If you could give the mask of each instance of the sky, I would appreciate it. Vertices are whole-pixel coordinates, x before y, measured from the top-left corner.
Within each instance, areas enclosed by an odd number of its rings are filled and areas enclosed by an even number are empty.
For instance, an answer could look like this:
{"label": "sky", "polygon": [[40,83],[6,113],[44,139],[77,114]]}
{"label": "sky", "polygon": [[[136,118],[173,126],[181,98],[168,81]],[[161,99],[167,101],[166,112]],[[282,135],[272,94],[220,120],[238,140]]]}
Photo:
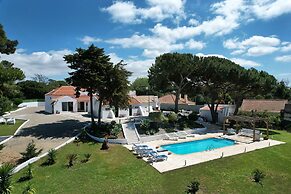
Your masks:
{"label": "sky", "polygon": [[70,71],[63,59],[64,55],[74,53],[76,48],[86,48],[91,44],[104,49],[106,54],[110,55],[112,62],[116,63],[123,59],[127,65],[127,69],[132,72],[131,81],[138,77],[145,77],[149,68],[154,62],[156,57],[168,52],[190,53],[201,56],[217,56],[229,59],[246,68],[254,67],[259,70],[263,70],[273,75],[279,80],[291,80],[291,0],[155,0],[117,1],[105,0],[12,0],[0,0],[0,22],[3,26],[9,39],[17,39],[19,43],[16,53],[9,55],[0,55],[1,59],[10,61],[25,72],[27,80],[37,74],[42,74],[52,79],[65,79]]}

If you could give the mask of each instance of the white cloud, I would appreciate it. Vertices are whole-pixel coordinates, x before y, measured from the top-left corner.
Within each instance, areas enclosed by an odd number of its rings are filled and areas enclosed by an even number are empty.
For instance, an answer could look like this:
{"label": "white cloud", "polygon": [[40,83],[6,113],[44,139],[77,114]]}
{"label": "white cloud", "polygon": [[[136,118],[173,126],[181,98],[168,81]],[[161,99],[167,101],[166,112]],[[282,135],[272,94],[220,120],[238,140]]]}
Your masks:
{"label": "white cloud", "polygon": [[249,68],[250,67],[258,67],[262,65],[258,63],[253,61],[240,58],[231,58],[230,60],[238,64],[243,67]]}
{"label": "white cloud", "polygon": [[151,19],[155,21],[162,21],[169,18],[178,23],[181,19],[186,17],[184,12],[184,8],[185,0],[146,0],[147,6],[146,8],[138,8],[133,2],[129,1],[118,1],[114,2],[111,6],[102,9],[103,11],[108,12],[111,16],[114,22],[117,22],[129,24],[136,24],[141,22],[146,19]]}
{"label": "white cloud", "polygon": [[254,0],[252,1],[253,5],[249,6],[252,11],[258,18],[266,20],[269,19],[288,13],[291,13],[291,1],[289,0]]}
{"label": "white cloud", "polygon": [[101,39],[89,36],[85,36],[81,39],[80,40],[84,43],[82,44],[88,45],[94,43],[95,43],[103,41]]}
{"label": "white cloud", "polygon": [[284,56],[279,56],[275,58],[276,61],[283,62],[291,62],[291,55],[282,55]]}
{"label": "white cloud", "polygon": [[280,49],[284,52],[286,52],[291,51],[291,43],[287,42],[285,42],[283,47]]}
{"label": "white cloud", "polygon": [[234,50],[234,51],[230,53],[233,55],[237,55],[245,53],[250,56],[260,56],[270,54],[274,52],[279,50],[281,45],[281,40],[276,37],[272,36],[268,37],[260,36],[253,36],[249,38],[242,41],[239,41],[239,38],[229,39],[223,42],[223,46],[228,49]]}
{"label": "white cloud", "polygon": [[247,51],[247,55],[252,56],[260,56],[269,54],[273,53],[278,50],[280,49],[276,47],[267,46],[263,47],[264,46],[256,46],[258,47],[253,47],[248,49]]}
{"label": "white cloud", "polygon": [[197,26],[199,23],[199,21],[193,18],[191,18],[190,20],[189,18],[188,24],[191,26]]}
{"label": "white cloud", "polygon": [[66,55],[72,53],[72,51],[68,50],[64,50],[54,51],[54,50],[46,52],[34,52],[29,54],[25,53],[22,50],[21,52],[17,51],[13,54],[9,55],[0,55],[1,56],[1,60],[7,60],[15,64],[16,67],[21,68],[24,72],[27,78],[34,76],[36,74],[44,74],[44,75],[49,77],[66,75],[69,71],[68,65],[66,63],[63,58],[65,54]]}
{"label": "white cloud", "polygon": [[189,40],[189,41],[185,43],[185,46],[189,48],[190,49],[195,49],[200,50],[204,48],[205,48],[206,44],[201,41],[196,41],[192,39]]}

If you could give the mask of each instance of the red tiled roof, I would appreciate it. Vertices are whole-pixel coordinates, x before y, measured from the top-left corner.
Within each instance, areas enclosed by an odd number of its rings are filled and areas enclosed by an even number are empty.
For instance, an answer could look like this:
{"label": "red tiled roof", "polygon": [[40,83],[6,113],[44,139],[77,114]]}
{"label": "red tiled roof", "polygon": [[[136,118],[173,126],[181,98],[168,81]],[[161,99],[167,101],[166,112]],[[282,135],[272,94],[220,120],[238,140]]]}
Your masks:
{"label": "red tiled roof", "polygon": [[[159,98],[159,102],[162,104],[175,104],[175,102],[176,96],[172,94],[168,94],[170,95],[166,95]],[[182,104],[195,105],[195,104],[196,103],[189,100],[184,99],[186,98],[181,98],[178,100],[178,104]]]}
{"label": "red tiled roof", "polygon": [[[200,108],[200,110],[205,110],[209,111],[210,109],[208,105],[203,106],[205,107]],[[224,109],[224,107],[219,105],[218,104],[217,110],[220,111]]]}
{"label": "red tiled roof", "polygon": [[282,99],[274,100],[275,99],[270,100],[262,99],[263,100],[257,99],[244,99],[242,105],[240,109],[242,111],[249,112],[253,110],[259,112],[263,112],[267,111],[268,112],[279,112],[284,109],[286,103],[287,105],[288,101],[289,100],[280,100]]}
{"label": "red tiled roof", "polygon": [[75,94],[76,94],[75,87],[73,86],[62,86],[60,87],[55,89],[44,95],[47,95],[52,96],[55,100],[63,96],[69,96],[73,98],[75,98],[78,100],[76,101],[82,102],[80,101],[84,102],[88,102],[90,99],[89,100],[89,96],[85,95],[80,95],[77,99]]}
{"label": "red tiled roof", "polygon": [[147,95],[143,95],[141,96],[131,96],[129,102],[129,104],[133,105],[134,104],[140,104],[144,103],[153,102],[157,101],[158,99],[157,97],[152,95],[146,96]]}

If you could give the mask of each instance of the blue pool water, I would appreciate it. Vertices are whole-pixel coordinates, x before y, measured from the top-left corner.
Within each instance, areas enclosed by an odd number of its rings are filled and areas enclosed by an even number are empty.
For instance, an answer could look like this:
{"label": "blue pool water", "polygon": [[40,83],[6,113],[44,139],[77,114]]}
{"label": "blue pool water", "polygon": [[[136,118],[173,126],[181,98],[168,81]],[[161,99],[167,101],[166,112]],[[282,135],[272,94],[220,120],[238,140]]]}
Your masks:
{"label": "blue pool water", "polygon": [[220,148],[233,145],[235,144],[235,141],[226,139],[210,138],[206,139],[187,142],[180,143],[174,144],[170,144],[161,146],[162,148],[179,155],[188,154],[192,153],[199,152],[216,149],[216,148]]}

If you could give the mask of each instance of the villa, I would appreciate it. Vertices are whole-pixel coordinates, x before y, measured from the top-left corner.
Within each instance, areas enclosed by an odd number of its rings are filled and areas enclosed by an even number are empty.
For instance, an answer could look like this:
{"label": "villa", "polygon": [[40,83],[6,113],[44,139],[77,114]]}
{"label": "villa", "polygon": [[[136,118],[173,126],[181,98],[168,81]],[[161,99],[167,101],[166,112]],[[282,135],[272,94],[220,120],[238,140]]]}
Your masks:
{"label": "villa", "polygon": [[[218,105],[217,109],[218,119],[218,123],[223,123],[225,117],[232,115],[234,115],[233,114],[235,110],[235,105],[221,104],[222,105]],[[209,109],[208,105],[204,105],[203,107],[199,109],[199,113],[200,117],[205,118],[208,122],[212,121],[212,118],[210,108]]]}
{"label": "villa", "polygon": [[244,99],[241,106],[240,111],[245,112],[249,112],[253,111],[258,112],[265,112],[280,113],[283,109],[284,111],[285,104],[289,103],[288,102],[288,100],[276,99]]}
{"label": "villa", "polygon": [[55,89],[46,94],[45,95],[45,112],[49,113],[56,114],[64,112],[87,112],[88,110],[89,97],[86,92],[81,92],[79,97],[78,98],[75,96],[76,90],[75,92],[75,87],[71,86],[62,86],[60,87]]}
{"label": "villa", "polygon": [[[186,110],[198,112],[199,108],[201,107],[200,105],[196,105],[196,103],[188,99],[188,95],[186,94],[183,95],[185,96],[180,95],[178,102],[179,108],[179,110]],[[159,99],[161,110],[166,110],[171,111],[169,110],[174,110],[175,106],[175,102],[176,96],[173,94],[169,94],[161,97]]]}
{"label": "villa", "polygon": [[[46,94],[45,95],[45,112],[55,114],[66,112],[86,112],[90,113],[90,100],[87,92],[80,92],[80,96],[76,97],[75,93],[76,93],[74,86],[62,86],[55,89]],[[131,91],[129,99],[129,107],[125,109],[119,109],[118,114],[116,116],[114,109],[107,104],[102,104],[101,118],[106,118],[113,119],[117,116],[118,117],[141,116],[148,116],[149,112],[161,109],[160,108],[159,100],[157,96],[150,95],[146,96],[137,96]],[[94,116],[98,116],[99,103],[98,96],[94,95],[93,100],[93,112]]]}

